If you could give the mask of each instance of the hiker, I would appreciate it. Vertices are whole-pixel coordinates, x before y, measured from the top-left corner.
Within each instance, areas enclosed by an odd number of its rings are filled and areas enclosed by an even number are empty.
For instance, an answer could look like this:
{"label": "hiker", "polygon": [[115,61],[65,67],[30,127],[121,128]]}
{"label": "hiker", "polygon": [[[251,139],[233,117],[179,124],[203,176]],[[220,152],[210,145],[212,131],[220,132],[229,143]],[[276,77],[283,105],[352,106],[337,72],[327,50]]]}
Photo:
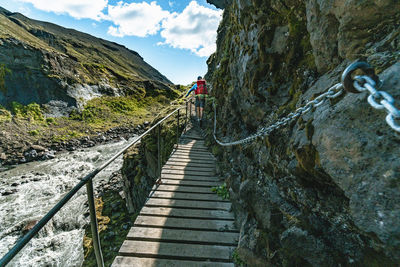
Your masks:
{"label": "hiker", "polygon": [[203,115],[203,109],[204,111],[206,97],[208,94],[206,83],[206,81],[200,76],[198,76],[197,81],[188,92],[186,95],[186,98],[194,89],[195,93],[195,103],[197,118],[200,125],[201,127]]}

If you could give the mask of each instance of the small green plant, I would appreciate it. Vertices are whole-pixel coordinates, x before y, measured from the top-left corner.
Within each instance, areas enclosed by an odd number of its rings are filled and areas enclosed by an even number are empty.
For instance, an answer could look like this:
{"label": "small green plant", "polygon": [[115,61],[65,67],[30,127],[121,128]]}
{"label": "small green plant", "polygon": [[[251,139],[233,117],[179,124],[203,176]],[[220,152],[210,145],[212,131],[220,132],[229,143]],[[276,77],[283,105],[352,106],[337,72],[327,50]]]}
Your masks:
{"label": "small green plant", "polygon": [[13,101],[11,104],[11,110],[17,117],[28,118],[38,121],[43,121],[44,117],[41,109],[39,104],[35,103],[27,104],[29,105],[25,106],[17,102]]}
{"label": "small green plant", "polygon": [[13,101],[11,104],[11,112],[15,114],[17,116],[21,115],[21,117],[24,112],[24,106],[21,104],[17,102]]}
{"label": "small green plant", "polygon": [[233,262],[234,262],[236,266],[244,267],[247,266],[245,263],[240,257],[237,251],[237,249],[235,249],[232,255]]}
{"label": "small green plant", "polygon": [[35,103],[30,103],[32,104],[28,104],[25,109],[25,116],[34,120],[39,121],[43,121],[44,119],[44,117],[41,109],[39,104]]}
{"label": "small green plant", "polygon": [[46,124],[49,125],[57,125],[57,123],[55,119],[51,117],[47,117],[49,118],[46,118]]}
{"label": "small green plant", "polygon": [[32,136],[36,136],[39,135],[39,131],[37,130],[32,130],[28,131],[28,134]]}
{"label": "small green plant", "polygon": [[214,192],[223,199],[229,199],[230,195],[229,194],[228,187],[227,189],[226,183],[225,183],[221,185],[216,187],[212,187],[212,192]]}
{"label": "small green plant", "polygon": [[10,121],[12,117],[11,113],[2,106],[0,104],[0,122],[5,122]]}

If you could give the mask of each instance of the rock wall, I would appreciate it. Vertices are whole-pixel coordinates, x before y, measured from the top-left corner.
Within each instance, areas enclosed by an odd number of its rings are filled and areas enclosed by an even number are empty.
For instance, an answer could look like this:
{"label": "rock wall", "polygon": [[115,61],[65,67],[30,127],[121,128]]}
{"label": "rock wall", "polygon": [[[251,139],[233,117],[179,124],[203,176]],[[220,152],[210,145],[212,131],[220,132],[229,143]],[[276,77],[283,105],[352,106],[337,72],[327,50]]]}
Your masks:
{"label": "rock wall", "polygon": [[[338,98],[331,100],[290,124],[250,144],[224,148],[215,144],[211,135],[212,129],[208,129],[208,141],[219,160],[220,172],[226,179],[241,232],[237,251],[240,258],[250,266],[396,266],[400,260],[400,136],[385,123],[386,113],[372,108],[367,102],[366,93],[357,94],[345,93]],[[217,136],[224,141],[238,140],[247,136],[283,117],[317,96],[339,81],[342,72],[349,63],[358,58],[364,59],[374,66],[383,82],[381,89],[389,93],[400,103],[400,27],[398,23],[400,16],[400,2],[392,0],[381,1],[307,0],[232,0],[224,2],[224,15],[218,31],[217,50],[208,60],[209,70],[206,77],[213,87],[212,93],[217,107]],[[212,107],[209,103],[207,117],[213,119]],[[221,1],[215,1],[220,8]]]}
{"label": "rock wall", "polygon": [[0,62],[6,66],[11,71],[5,77],[5,90],[0,93],[0,104],[5,106],[14,101],[25,104],[28,104],[33,102],[42,104],[47,103],[52,100],[58,100],[66,103],[70,106],[77,104],[77,100],[67,94],[66,84],[63,85],[61,80],[50,77],[50,72],[46,72],[46,68],[48,71],[51,67],[51,62],[65,65],[65,69],[73,70],[78,63],[72,61],[61,57],[61,55],[47,53],[43,50],[39,50],[29,46],[25,45],[19,41],[15,40],[6,40],[0,41]]}

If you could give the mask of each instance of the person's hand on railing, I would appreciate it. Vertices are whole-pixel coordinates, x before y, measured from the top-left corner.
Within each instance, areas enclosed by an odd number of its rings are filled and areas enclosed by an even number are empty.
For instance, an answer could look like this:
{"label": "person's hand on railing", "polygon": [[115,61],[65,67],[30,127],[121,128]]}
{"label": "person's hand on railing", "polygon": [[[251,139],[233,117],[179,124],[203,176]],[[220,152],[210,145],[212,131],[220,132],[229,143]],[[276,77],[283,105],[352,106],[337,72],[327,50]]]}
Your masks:
{"label": "person's hand on railing", "polygon": [[187,102],[185,103],[190,103],[194,104],[194,100],[193,102],[194,98],[193,96],[189,96],[187,97],[186,97],[185,101]]}

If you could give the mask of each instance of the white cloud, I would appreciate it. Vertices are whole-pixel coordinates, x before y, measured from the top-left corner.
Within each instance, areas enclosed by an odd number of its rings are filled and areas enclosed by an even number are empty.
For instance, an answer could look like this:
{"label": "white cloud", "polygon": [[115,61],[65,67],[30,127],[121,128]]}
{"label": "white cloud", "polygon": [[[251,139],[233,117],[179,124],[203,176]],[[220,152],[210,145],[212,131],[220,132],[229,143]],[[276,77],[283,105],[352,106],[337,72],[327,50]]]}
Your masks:
{"label": "white cloud", "polygon": [[175,48],[188,49],[199,56],[204,57],[208,56],[214,52],[216,48],[216,44],[215,44],[217,33],[217,29],[222,16],[222,10],[215,10],[201,6],[196,1],[192,1],[180,14],[174,13],[172,14],[162,22],[161,36],[166,40],[161,44],[167,44]]}
{"label": "white cloud", "polygon": [[19,1],[30,3],[36,8],[44,11],[57,13],[58,14],[68,14],[73,17],[79,19],[84,18],[88,18],[98,20],[105,18],[105,16],[101,11],[108,5],[108,0],[21,0]]}
{"label": "white cloud", "polygon": [[108,18],[118,27],[110,26],[108,30],[108,33],[114,36],[122,37],[126,35],[144,37],[156,34],[159,30],[161,21],[170,15],[169,11],[165,11],[154,1],[149,4],[145,2],[139,3],[132,3],[128,4],[121,1],[115,6],[108,5]]}
{"label": "white cloud", "polygon": [[[114,5],[107,4],[109,0],[19,0],[20,2],[31,3],[36,9],[59,14],[66,14],[77,19],[87,18],[99,21],[104,19],[113,23],[108,29],[108,34],[119,37],[130,36],[146,37],[150,35],[154,35],[159,32],[164,41],[157,44],[160,45],[168,45],[175,48],[182,49],[188,49],[198,56],[204,57],[208,56],[214,52],[216,48],[215,42],[217,34],[217,29],[222,16],[222,10],[214,10],[200,5],[194,0],[180,13],[171,13],[157,4],[157,1],[153,1],[149,4],[143,0],[141,3],[128,3],[120,1]],[[177,1],[169,0],[168,3],[170,7],[174,7]],[[93,27],[97,27],[97,24],[92,24]]]}

